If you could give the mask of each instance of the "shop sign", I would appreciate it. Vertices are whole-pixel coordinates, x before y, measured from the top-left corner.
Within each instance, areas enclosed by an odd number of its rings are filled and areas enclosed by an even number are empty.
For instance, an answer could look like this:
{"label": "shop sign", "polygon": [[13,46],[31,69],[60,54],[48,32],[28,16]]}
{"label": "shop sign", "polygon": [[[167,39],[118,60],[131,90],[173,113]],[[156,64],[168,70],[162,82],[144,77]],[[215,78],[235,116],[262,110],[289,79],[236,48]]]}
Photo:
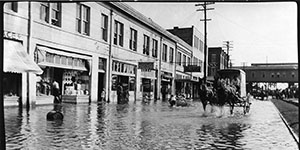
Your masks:
{"label": "shop sign", "polygon": [[193,65],[187,65],[189,66],[184,66],[184,72],[201,72],[201,66]]}
{"label": "shop sign", "polygon": [[17,40],[21,40],[21,35],[20,34],[9,31],[4,31],[3,37],[5,38]]}
{"label": "shop sign", "polygon": [[113,61],[112,66],[113,64],[112,68],[112,72],[113,71],[121,73],[134,74],[135,74],[135,66],[130,64],[125,63],[116,61]]}
{"label": "shop sign", "polygon": [[154,70],[154,62],[138,62],[138,69],[145,70]]}

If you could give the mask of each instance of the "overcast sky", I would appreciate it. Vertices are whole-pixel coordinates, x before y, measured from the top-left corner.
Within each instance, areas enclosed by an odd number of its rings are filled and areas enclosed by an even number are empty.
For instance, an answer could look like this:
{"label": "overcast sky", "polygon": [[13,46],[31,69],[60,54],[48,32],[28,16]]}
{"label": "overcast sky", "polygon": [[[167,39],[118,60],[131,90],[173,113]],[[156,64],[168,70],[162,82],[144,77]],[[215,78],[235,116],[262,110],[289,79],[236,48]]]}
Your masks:
{"label": "overcast sky", "polygon": [[[238,66],[244,64],[250,65],[252,63],[290,63],[288,62],[296,63],[298,62],[297,39],[297,4],[294,2],[277,2],[269,3],[263,2],[265,3],[216,3],[212,5],[208,5],[208,8],[214,8],[214,10],[207,11],[207,18],[212,19],[207,24],[208,47],[223,47],[225,41],[232,41],[233,48],[230,52],[233,64]],[[193,24],[200,32],[204,33],[204,23],[199,20],[204,18],[203,12],[195,10],[202,8],[199,6],[195,7],[195,3],[166,3],[160,2],[156,3],[138,2],[128,2],[129,5],[154,21],[164,28],[169,29],[175,26],[182,27],[191,27]]]}

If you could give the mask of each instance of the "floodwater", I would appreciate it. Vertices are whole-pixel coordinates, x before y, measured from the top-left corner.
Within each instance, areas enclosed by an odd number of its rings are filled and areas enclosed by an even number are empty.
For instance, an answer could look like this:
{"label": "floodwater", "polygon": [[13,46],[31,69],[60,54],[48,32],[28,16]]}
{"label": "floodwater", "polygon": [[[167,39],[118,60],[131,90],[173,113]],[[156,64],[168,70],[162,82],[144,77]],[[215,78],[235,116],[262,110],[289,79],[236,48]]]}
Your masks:
{"label": "floodwater", "polygon": [[159,101],[147,103],[137,101],[124,105],[99,103],[83,104],[62,104],[62,111],[64,115],[63,121],[46,121],[46,115],[53,107],[52,105],[38,106],[29,110],[16,108],[5,108],[5,117],[6,145],[7,149],[54,150],[56,149],[61,150],[67,149],[74,150],[86,149],[107,150],[148,150],[201,149],[293,149],[298,149],[298,147],[281,120],[273,105],[270,101],[253,101],[250,112],[247,116],[242,114],[242,108],[235,108],[234,115],[229,115],[228,106],[221,109],[208,106],[205,113],[200,102],[192,102],[189,107],[169,107],[168,103]]}

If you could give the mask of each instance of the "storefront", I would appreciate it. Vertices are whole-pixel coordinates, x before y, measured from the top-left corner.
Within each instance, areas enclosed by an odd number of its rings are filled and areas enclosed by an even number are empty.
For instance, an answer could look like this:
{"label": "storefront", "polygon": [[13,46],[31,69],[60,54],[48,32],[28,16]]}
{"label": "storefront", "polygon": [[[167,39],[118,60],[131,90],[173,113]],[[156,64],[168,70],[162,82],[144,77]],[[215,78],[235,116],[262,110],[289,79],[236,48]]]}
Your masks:
{"label": "storefront", "polygon": [[139,90],[139,97],[140,99],[145,98],[150,99],[154,99],[155,96],[157,92],[157,86],[156,88],[157,78],[157,70],[155,67],[155,62],[139,62],[138,64],[138,68],[140,71],[140,78],[138,86],[139,85],[140,85]]}
{"label": "storefront", "polygon": [[163,71],[161,73],[161,88],[162,100],[168,100],[166,99],[170,98],[172,90],[172,82],[173,78],[172,73],[167,72]]}
{"label": "storefront", "polygon": [[193,93],[192,86],[193,88],[191,77],[190,75],[186,75],[176,74],[175,84],[176,84],[175,88],[176,92],[176,95],[183,95],[187,98],[192,98]]}
{"label": "storefront", "polygon": [[123,90],[129,93],[129,101],[131,101],[135,99],[135,92],[136,86],[135,88],[136,80],[136,66],[131,64],[115,60],[113,60],[112,63],[112,76],[111,80],[112,84],[111,91],[112,89],[112,101],[117,101],[117,87],[118,85],[122,86]]}
{"label": "storefront", "polygon": [[[4,43],[3,70],[3,85],[4,105],[22,105],[22,101],[26,100],[22,97],[28,96],[23,94],[27,92],[22,91],[24,90],[24,84],[26,84],[26,78],[23,77],[24,73],[29,72],[31,72],[37,74],[41,74],[44,72],[39,67],[29,56],[25,50],[24,46],[22,45],[22,41],[11,40],[9,39],[4,39]],[[21,79],[23,78],[24,80]]]}
{"label": "storefront", "polygon": [[79,103],[90,102],[90,70],[90,66],[91,60],[90,56],[71,53],[64,51],[46,47],[42,46],[37,46],[35,52],[35,60],[38,64],[44,71],[42,75],[37,76],[36,90],[36,100],[37,102],[46,100],[52,102],[53,98],[51,90],[52,90],[52,84],[54,81],[58,82],[60,90],[62,97],[62,102],[73,103]]}

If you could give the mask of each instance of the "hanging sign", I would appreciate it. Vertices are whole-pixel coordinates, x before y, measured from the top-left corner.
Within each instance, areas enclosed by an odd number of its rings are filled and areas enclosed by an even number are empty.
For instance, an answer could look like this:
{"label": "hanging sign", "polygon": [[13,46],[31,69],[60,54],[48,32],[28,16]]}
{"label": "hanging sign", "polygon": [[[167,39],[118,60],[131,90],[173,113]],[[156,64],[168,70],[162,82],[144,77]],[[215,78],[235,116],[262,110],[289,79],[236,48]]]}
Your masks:
{"label": "hanging sign", "polygon": [[187,65],[189,66],[184,66],[184,72],[201,72],[201,66],[193,65]]}
{"label": "hanging sign", "polygon": [[147,70],[154,70],[154,62],[138,62],[138,69]]}

